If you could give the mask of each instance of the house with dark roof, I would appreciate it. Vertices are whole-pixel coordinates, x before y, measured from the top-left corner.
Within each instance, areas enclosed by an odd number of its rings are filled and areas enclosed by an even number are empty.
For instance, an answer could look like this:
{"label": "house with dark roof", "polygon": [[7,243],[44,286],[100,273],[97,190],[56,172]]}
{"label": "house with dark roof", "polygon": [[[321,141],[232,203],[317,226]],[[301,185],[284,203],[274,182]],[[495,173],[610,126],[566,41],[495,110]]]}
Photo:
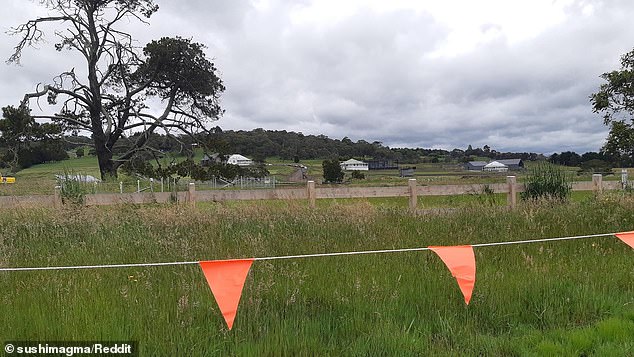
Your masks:
{"label": "house with dark roof", "polygon": [[221,163],[222,159],[219,153],[214,153],[210,155],[204,155],[200,162],[201,166],[210,166],[215,163]]}
{"label": "house with dark roof", "polygon": [[481,161],[470,161],[465,164],[465,169],[471,171],[483,171],[484,166],[488,165],[487,164],[487,162]]}

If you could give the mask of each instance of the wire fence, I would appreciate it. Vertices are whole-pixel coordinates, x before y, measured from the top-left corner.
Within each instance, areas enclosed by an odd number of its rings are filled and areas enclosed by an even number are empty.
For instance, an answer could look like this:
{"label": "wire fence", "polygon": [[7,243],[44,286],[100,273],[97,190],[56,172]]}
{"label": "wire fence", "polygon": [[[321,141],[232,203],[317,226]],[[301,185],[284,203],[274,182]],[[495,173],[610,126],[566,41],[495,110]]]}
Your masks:
{"label": "wire fence", "polygon": [[180,192],[187,191],[190,183],[195,183],[197,190],[245,189],[275,189],[279,183],[275,176],[256,178],[248,177],[237,177],[233,179],[228,179],[221,177],[212,177],[212,179],[207,181],[197,181],[189,179],[178,179],[174,178],[162,179],[149,179],[145,178],[136,180],[131,180],[116,182],[82,182],[83,186],[88,193],[129,193],[152,192]]}

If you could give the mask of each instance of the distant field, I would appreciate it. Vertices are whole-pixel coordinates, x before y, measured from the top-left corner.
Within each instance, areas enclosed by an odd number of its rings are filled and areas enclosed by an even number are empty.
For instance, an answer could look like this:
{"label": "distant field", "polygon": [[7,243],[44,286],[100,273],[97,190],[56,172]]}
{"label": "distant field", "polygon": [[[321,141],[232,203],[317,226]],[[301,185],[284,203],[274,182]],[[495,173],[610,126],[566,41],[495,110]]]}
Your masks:
{"label": "distant field", "polygon": [[[429,252],[418,252],[263,262],[255,262],[248,277],[233,331],[228,332],[198,266],[183,266],[95,270],[0,273],[0,340],[138,340],[142,355],[233,356],[325,355],[384,356],[629,356],[634,349],[634,290],[632,264],[634,251],[613,237],[550,243],[476,248],[477,280],[471,305],[465,306],[454,279],[436,256]],[[183,261],[494,242],[634,230],[634,197],[621,193],[586,197],[568,205],[522,205],[513,212],[473,201],[454,213],[411,215],[401,203],[388,200],[321,200],[316,210],[309,210],[302,201],[204,203],[193,209],[181,206],[128,206],[55,210],[11,210],[0,215],[0,266],[41,266]]]}
{"label": "distant field", "polygon": [[[10,185],[0,185],[0,195],[29,195],[52,194],[56,182],[55,175],[70,172],[77,174],[86,174],[99,177],[99,171],[96,156],[86,156],[81,158],[73,158],[68,160],[38,165],[18,172],[15,176],[17,183]],[[522,182],[527,172],[493,173],[477,173],[460,170],[456,164],[425,164],[410,165],[416,167],[416,173],[415,177],[420,185],[474,184],[495,183],[505,182],[506,176],[510,174],[518,176],[518,182]],[[346,173],[346,185],[357,186],[402,186],[407,184],[408,178],[400,178],[398,170],[373,170],[363,172],[366,178],[362,180],[349,180],[350,172]],[[285,181],[297,168],[288,165],[293,162],[270,157],[267,161],[270,165],[266,167],[279,183]],[[137,178],[121,174],[117,182],[103,183],[91,188],[94,192],[119,192],[119,181],[124,182],[124,192],[132,192],[137,190]],[[308,166],[308,177],[319,184],[323,181],[322,172],[322,160],[302,160],[299,164]],[[591,179],[591,174],[576,175],[577,168],[561,167],[571,173],[571,177],[577,181],[587,181]],[[603,178],[607,180],[619,180],[621,175],[614,175]],[[188,179],[184,177],[180,189],[185,190]],[[149,188],[149,180],[141,182],[141,188]],[[197,151],[197,160],[202,159],[202,154]],[[630,177],[634,177],[634,169],[630,169]],[[527,165],[529,169],[533,163],[528,162]],[[614,171],[620,174],[620,168]]]}

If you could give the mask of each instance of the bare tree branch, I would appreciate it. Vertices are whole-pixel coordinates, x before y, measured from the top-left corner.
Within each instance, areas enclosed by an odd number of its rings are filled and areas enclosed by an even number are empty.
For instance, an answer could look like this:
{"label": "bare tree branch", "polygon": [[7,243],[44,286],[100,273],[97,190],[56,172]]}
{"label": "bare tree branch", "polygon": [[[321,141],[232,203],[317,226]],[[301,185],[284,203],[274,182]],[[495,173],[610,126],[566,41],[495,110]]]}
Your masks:
{"label": "bare tree branch", "polygon": [[22,39],[14,48],[14,52],[7,61],[7,63],[15,63],[19,64],[20,62],[22,51],[25,47],[34,45],[42,40],[44,33],[38,28],[39,24],[50,22],[63,22],[67,21],[74,22],[73,18],[66,16],[60,16],[58,17],[47,17],[31,20],[15,28],[9,29],[8,34],[13,35],[22,35]]}
{"label": "bare tree branch", "polygon": [[69,117],[56,115],[52,116],[44,115],[34,115],[33,118],[38,119],[50,119],[56,121],[63,121],[71,123],[85,130],[86,130],[90,131],[91,129],[90,125]]}
{"label": "bare tree branch", "polygon": [[[85,62],[80,66],[87,69],[87,77],[80,80],[74,70],[64,72],[42,87],[38,85],[35,92],[25,94],[21,106],[27,109],[31,100],[39,101],[44,96],[51,105],[61,101],[61,113],[41,115],[37,118],[53,120],[69,130],[86,130],[91,132],[102,176],[114,175],[122,160],[129,159],[142,150],[152,150],[148,145],[150,137],[158,129],[173,140],[182,143],[174,133],[178,131],[194,137],[196,132],[207,131],[205,125],[222,115],[218,102],[219,95],[224,89],[222,82],[216,75],[214,65],[205,57],[203,45],[181,38],[164,38],[147,44],[141,53],[132,36],[117,26],[124,21],[135,20],[144,23],[158,9],[153,0],[36,0],[50,11],[51,16],[33,19],[10,30],[11,34],[21,36],[8,62],[19,63],[23,49],[36,44],[44,38],[44,24],[60,24],[66,27],[54,33],[59,41],[54,47],[58,50],[70,50],[80,52]],[[116,161],[113,156],[113,149],[119,139],[128,140],[124,133],[128,130],[137,130],[142,127],[142,132],[132,143],[129,150]],[[151,98],[161,99],[162,113],[158,116],[144,103]]]}

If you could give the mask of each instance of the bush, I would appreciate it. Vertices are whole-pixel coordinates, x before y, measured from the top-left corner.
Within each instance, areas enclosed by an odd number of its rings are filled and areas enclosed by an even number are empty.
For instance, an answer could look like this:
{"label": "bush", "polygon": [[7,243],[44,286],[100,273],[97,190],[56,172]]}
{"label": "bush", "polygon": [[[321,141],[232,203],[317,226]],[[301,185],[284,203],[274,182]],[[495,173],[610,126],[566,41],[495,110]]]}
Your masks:
{"label": "bush", "polygon": [[547,162],[540,163],[530,170],[525,182],[526,190],[521,194],[522,200],[533,200],[544,199],[564,201],[568,198],[572,189],[570,175],[556,166]]}
{"label": "bush", "polygon": [[76,157],[79,158],[83,157],[84,155],[84,149],[85,148],[81,147],[77,149],[75,153],[76,153]]}
{"label": "bush", "polygon": [[353,171],[351,175],[352,180],[353,179],[357,179],[361,180],[365,179],[365,176],[362,172],[358,171]]}
{"label": "bush", "polygon": [[605,161],[597,159],[593,159],[580,163],[580,173],[586,173],[584,172],[592,173],[609,174],[613,174],[611,164]]}

